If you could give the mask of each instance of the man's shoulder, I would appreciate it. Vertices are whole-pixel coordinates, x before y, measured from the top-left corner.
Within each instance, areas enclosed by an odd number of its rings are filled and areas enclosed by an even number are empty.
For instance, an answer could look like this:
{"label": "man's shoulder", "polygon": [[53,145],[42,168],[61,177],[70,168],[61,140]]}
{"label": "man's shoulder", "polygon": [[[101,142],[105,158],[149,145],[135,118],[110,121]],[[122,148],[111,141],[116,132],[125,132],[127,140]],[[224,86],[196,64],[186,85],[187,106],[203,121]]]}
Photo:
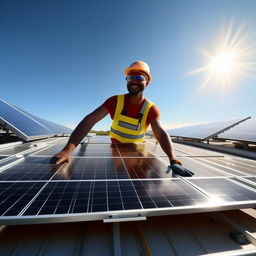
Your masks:
{"label": "man's shoulder", "polygon": [[107,98],[105,102],[110,101],[116,100],[118,95],[112,95],[114,96],[109,96],[111,97]]}
{"label": "man's shoulder", "polygon": [[117,99],[117,95],[116,95],[109,97],[103,104],[107,109],[109,109],[116,105]]}
{"label": "man's shoulder", "polygon": [[150,104],[151,102],[151,107],[153,107],[157,108],[156,104],[154,102],[147,98],[144,99],[147,100]]}
{"label": "man's shoulder", "polygon": [[117,98],[118,95],[114,95],[112,96],[111,96],[106,100],[110,99]]}
{"label": "man's shoulder", "polygon": [[160,111],[156,104],[155,104],[151,101],[150,101],[152,104],[150,108],[150,112],[149,110],[150,115],[154,116],[154,118],[159,118],[160,116]]}

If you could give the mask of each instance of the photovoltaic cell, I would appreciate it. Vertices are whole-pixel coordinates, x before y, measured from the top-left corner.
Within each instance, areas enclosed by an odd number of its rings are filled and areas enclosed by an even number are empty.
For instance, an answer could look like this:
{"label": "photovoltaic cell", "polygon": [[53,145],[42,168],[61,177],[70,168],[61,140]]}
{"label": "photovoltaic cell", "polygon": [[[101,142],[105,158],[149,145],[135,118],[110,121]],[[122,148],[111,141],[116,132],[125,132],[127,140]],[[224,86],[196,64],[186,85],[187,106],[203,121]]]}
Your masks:
{"label": "photovoltaic cell", "polygon": [[19,137],[26,141],[34,139],[37,139],[46,137],[50,137],[56,135],[61,135],[65,133],[68,134],[72,132],[72,130],[68,128],[43,119],[37,117],[33,115],[2,100],[0,100],[0,123],[5,127],[14,133]]}
{"label": "photovoltaic cell", "polygon": [[20,163],[5,170],[1,172],[0,173],[0,181],[22,181],[49,180],[55,173],[58,169],[58,166],[51,164],[26,164],[23,162]]}
{"label": "photovoltaic cell", "polygon": [[150,181],[94,181],[72,182],[50,182],[31,205],[25,212],[24,215],[66,214],[113,211],[133,210],[154,208],[152,209],[185,206],[191,206],[205,203],[209,200],[198,192],[180,180],[157,181],[152,180]]}
{"label": "photovoltaic cell", "polygon": [[84,145],[79,145],[73,152],[73,156],[95,157],[109,157],[116,156],[120,157],[120,155],[117,148],[114,144],[82,144]]}
{"label": "photovoltaic cell", "polygon": [[46,127],[45,127],[39,123],[34,121],[29,117],[25,115],[16,109],[12,106],[1,100],[0,101],[0,121],[2,125],[7,125],[9,129],[15,133],[20,132],[19,134],[23,139],[28,140],[28,138],[32,138],[36,137],[37,138],[38,136],[45,137],[54,135],[54,133]]}
{"label": "photovoltaic cell", "polygon": [[72,133],[72,129],[69,128],[47,120],[43,119],[32,114],[28,112],[17,107],[15,107],[23,113],[30,117],[34,120],[51,130],[55,134],[60,134],[58,135],[64,134],[68,134]]}
{"label": "photovoltaic cell", "polygon": [[167,164],[165,164],[159,160],[155,158],[90,158],[84,158],[80,159],[73,159],[71,164],[67,164],[61,168],[56,174],[53,179],[56,180],[87,180],[110,179],[134,179],[157,178],[170,178],[171,176],[167,168]]}
{"label": "photovoltaic cell", "polygon": [[66,165],[61,168],[56,174],[53,179],[56,180],[88,180],[111,179],[130,179],[129,174],[128,174],[121,158],[95,158],[89,159],[74,159],[70,165]]}
{"label": "photovoltaic cell", "polygon": [[19,214],[23,209],[31,200],[38,192],[43,186],[45,183],[39,182],[41,183],[24,182],[8,183],[0,182],[0,216],[15,216]]}
{"label": "photovoltaic cell", "polygon": [[126,143],[128,144],[116,144],[117,147],[122,157],[154,157],[154,155],[149,152],[145,143],[137,144],[130,144]]}
{"label": "photovoltaic cell", "polygon": [[133,179],[158,178],[170,178],[171,176],[168,169],[166,164],[156,158],[123,158],[125,165],[130,177]]}
{"label": "photovoltaic cell", "polygon": [[199,204],[207,203],[208,199],[181,180],[153,180],[149,181],[145,180],[139,181],[133,181],[133,183],[144,208],[150,208],[154,202],[156,208],[167,207],[191,206],[195,206]]}

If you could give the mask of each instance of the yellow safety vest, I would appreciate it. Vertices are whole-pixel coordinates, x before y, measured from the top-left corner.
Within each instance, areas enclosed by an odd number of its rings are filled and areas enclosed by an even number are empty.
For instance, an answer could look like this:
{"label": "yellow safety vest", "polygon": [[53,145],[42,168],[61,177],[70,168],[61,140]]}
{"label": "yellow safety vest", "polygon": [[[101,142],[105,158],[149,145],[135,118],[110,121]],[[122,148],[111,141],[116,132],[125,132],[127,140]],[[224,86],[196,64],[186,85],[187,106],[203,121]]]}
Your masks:
{"label": "yellow safety vest", "polygon": [[129,143],[140,142],[144,141],[145,134],[148,128],[148,125],[146,125],[147,116],[150,109],[154,104],[146,99],[138,115],[138,118],[134,118],[128,117],[121,113],[123,112],[123,111],[125,95],[117,95],[117,104],[112,124],[110,134],[110,138],[114,138],[123,143]]}

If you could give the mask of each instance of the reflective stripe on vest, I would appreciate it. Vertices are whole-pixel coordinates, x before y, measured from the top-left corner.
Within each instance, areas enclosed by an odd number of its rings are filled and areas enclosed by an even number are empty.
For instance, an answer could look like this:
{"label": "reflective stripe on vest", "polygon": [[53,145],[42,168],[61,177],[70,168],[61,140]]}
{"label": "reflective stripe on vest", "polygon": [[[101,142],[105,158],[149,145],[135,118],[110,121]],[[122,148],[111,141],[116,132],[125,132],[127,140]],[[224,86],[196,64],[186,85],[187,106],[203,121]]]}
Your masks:
{"label": "reflective stripe on vest", "polygon": [[112,128],[111,127],[111,131],[116,134],[122,137],[129,139],[139,139],[144,138],[144,134],[139,135],[135,135],[127,134],[123,133]]}
{"label": "reflective stripe on vest", "polygon": [[133,118],[122,115],[122,113],[124,105],[124,100],[125,96],[123,95],[118,95],[117,98],[117,104],[111,128],[110,135],[111,138],[114,138],[123,143],[128,143],[144,141],[144,137],[148,127],[146,124],[148,113],[153,103],[147,100],[145,100],[137,118]]}

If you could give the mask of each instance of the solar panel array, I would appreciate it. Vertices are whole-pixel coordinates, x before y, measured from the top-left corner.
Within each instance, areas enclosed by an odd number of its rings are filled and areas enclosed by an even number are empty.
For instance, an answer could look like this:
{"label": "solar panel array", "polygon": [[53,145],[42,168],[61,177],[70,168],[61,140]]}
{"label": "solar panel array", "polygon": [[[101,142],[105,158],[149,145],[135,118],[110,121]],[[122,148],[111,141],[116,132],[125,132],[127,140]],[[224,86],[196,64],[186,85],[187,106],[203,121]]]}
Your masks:
{"label": "solar panel array", "polygon": [[218,138],[233,140],[251,142],[256,142],[256,119],[255,117],[241,123],[222,133],[218,135]]}
{"label": "solar panel array", "polygon": [[218,122],[201,124],[189,126],[173,129],[167,131],[169,135],[174,136],[172,137],[192,138],[196,139],[205,140],[214,137],[220,133],[248,119],[248,117],[246,118],[237,119],[233,120],[223,121]]}
{"label": "solar panel array", "polygon": [[95,143],[80,144],[73,153],[73,162],[58,165],[50,164],[50,157],[66,144],[66,140],[62,139],[24,158],[24,160],[12,166],[6,167],[0,163],[0,224],[37,223],[99,220],[125,216],[148,216],[173,214],[230,209],[245,207],[255,207],[256,201],[256,187],[255,180],[256,168],[254,163],[247,162],[242,169],[236,169],[236,160],[229,160],[232,165],[224,164],[227,160],[222,157],[193,158],[177,152],[184,165],[195,173],[194,178],[183,178],[172,174],[169,168],[167,159],[154,153],[157,146],[150,143],[134,144],[111,144],[106,137],[94,138]]}
{"label": "solar panel array", "polygon": [[56,135],[70,134],[73,130],[61,125],[48,121],[35,116],[0,99],[0,124],[4,127],[11,131],[15,134],[20,138],[26,141],[44,138],[49,137]]}

